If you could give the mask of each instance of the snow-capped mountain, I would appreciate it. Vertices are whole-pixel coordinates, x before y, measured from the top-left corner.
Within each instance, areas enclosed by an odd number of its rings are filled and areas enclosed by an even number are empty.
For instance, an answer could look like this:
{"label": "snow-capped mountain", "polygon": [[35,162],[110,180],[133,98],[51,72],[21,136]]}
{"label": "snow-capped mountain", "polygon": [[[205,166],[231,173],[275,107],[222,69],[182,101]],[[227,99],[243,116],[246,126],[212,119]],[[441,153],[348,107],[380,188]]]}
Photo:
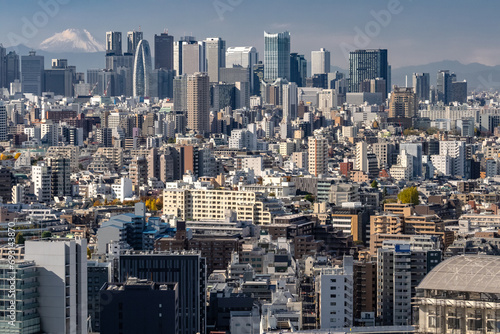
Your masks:
{"label": "snow-capped mountain", "polygon": [[72,29],[68,29],[58,33],[40,43],[39,49],[51,52],[100,52],[105,50],[105,46],[94,38],[87,30]]}

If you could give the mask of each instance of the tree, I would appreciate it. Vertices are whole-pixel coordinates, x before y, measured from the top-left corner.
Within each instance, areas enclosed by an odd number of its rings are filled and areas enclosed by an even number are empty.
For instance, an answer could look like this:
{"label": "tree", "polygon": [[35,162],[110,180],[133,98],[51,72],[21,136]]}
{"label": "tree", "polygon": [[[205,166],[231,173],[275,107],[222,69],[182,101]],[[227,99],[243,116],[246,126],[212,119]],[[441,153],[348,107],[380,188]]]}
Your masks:
{"label": "tree", "polygon": [[87,259],[91,259],[91,254],[92,254],[88,246],[87,249]]}
{"label": "tree", "polygon": [[388,194],[386,186],[385,188],[384,186],[382,194],[382,195],[384,199],[387,195]]}
{"label": "tree", "polygon": [[312,203],[315,201],[314,196],[312,194],[308,194],[305,196],[305,200],[306,200]]}
{"label": "tree", "polygon": [[94,207],[97,207],[102,205],[102,203],[98,200],[96,200],[93,204]]}
{"label": "tree", "polygon": [[163,207],[163,199],[161,196],[157,198],[155,204],[158,210],[161,210]]}
{"label": "tree", "polygon": [[371,182],[371,187],[377,189],[378,189],[378,182],[375,180],[373,180],[372,184]]}
{"label": "tree", "polygon": [[51,232],[49,231],[44,231],[43,233],[42,231],[41,237],[42,239],[49,238],[52,236]]}
{"label": "tree", "polygon": [[416,205],[420,204],[418,191],[416,187],[409,187],[411,188],[406,188],[401,191],[398,195],[397,198],[404,204],[412,204]]}
{"label": "tree", "polygon": [[25,241],[25,239],[22,233],[20,232],[16,235],[15,239],[15,243],[17,244],[21,244],[24,245]]}
{"label": "tree", "polygon": [[176,141],[176,138],[169,138],[168,141],[168,143],[174,143],[175,145]]}

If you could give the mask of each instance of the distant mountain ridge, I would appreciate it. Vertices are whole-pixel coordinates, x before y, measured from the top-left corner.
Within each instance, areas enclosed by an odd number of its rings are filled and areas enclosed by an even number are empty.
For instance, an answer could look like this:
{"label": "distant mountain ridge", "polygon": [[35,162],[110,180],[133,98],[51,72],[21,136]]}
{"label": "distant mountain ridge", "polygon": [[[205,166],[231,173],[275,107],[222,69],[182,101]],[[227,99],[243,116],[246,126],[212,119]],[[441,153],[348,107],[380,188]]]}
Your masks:
{"label": "distant mountain ridge", "polygon": [[[468,84],[468,91],[479,90],[500,90],[500,65],[494,66],[490,66],[478,63],[464,64],[455,60],[442,60],[444,61],[434,62],[428,64],[407,66],[392,69],[391,77],[392,85],[405,86],[406,80],[406,76],[408,76],[408,86],[412,86],[412,73],[430,73],[430,84],[436,86],[437,71],[442,70],[448,70],[452,73],[456,73],[458,81],[466,80]],[[336,70],[348,74],[348,69],[343,69],[332,65],[331,70]]]}

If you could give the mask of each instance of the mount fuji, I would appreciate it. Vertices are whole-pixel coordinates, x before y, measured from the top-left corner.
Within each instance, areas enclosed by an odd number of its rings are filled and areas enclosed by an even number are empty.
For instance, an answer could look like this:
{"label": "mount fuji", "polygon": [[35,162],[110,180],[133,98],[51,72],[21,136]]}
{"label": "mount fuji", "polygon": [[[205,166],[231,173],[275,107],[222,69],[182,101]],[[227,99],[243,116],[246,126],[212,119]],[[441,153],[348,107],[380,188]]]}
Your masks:
{"label": "mount fuji", "polygon": [[86,53],[101,52],[105,50],[105,46],[94,38],[87,30],[71,29],[67,29],[61,32],[60,32],[45,40],[39,45],[39,49],[49,52],[76,52],[80,53],[82,52]]}

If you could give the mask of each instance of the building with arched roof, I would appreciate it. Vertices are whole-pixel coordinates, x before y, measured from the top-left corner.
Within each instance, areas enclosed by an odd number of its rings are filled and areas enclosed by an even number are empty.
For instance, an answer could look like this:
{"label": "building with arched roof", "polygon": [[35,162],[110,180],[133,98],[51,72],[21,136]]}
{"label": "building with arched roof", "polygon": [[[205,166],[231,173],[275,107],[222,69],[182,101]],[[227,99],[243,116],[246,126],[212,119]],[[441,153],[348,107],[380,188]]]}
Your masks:
{"label": "building with arched roof", "polygon": [[419,309],[419,333],[500,333],[500,257],[484,255],[461,255],[449,258],[431,270],[417,287],[416,305]]}

